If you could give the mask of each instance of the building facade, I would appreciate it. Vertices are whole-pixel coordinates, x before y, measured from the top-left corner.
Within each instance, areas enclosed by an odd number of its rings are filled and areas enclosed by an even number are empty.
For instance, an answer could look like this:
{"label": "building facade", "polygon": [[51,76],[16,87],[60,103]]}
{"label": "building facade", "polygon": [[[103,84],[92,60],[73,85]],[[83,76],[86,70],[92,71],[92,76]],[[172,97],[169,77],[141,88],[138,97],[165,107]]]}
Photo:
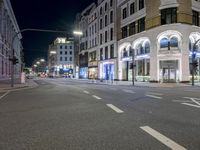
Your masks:
{"label": "building facade", "polygon": [[64,37],[58,37],[50,46],[49,44],[48,57],[48,61],[49,75],[53,77],[59,77],[63,76],[74,77],[75,75],[74,55],[74,40],[72,39],[68,39]]}
{"label": "building facade", "polygon": [[14,48],[14,54],[16,58],[17,58],[19,63],[16,64],[14,69],[15,77],[15,78],[19,78],[21,74],[23,62],[21,61],[23,60],[22,57],[23,57],[21,39],[22,37],[20,33],[13,41],[13,39],[14,35],[20,31],[11,5],[10,0],[0,0],[0,79],[9,79],[11,75],[11,61],[9,61],[9,58],[12,58],[13,54],[13,51],[12,51]]}
{"label": "building facade", "polygon": [[[200,39],[199,16],[200,6],[200,2],[196,0],[118,0],[118,11],[120,14],[120,23],[119,21],[120,29],[118,32],[119,37],[118,46],[119,46],[118,53],[118,62],[119,66],[118,75],[119,80],[132,80],[132,67],[135,71],[136,81],[168,82],[188,82],[190,81],[192,66],[192,50],[195,42]],[[199,45],[195,46],[197,50],[195,58],[199,65],[200,59]],[[195,79],[199,81],[200,72],[197,70]]]}

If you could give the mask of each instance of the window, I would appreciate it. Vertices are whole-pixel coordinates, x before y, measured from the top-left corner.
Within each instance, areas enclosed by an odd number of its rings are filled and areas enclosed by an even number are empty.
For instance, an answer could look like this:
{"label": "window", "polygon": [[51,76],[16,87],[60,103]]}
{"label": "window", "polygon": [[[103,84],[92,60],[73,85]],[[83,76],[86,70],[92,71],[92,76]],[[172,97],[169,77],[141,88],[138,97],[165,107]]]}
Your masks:
{"label": "window", "polygon": [[169,51],[169,47],[170,41],[166,38],[164,38],[160,40],[160,49],[162,49],[167,48]]}
{"label": "window", "polygon": [[105,16],[105,26],[109,25],[108,24],[108,18],[106,14]]}
{"label": "window", "polygon": [[113,5],[113,0],[110,0],[110,7],[114,6]]}
{"label": "window", "polygon": [[142,19],[138,20],[138,32],[141,32],[145,30],[145,18],[140,18]]}
{"label": "window", "polygon": [[134,22],[130,24],[129,27],[129,36],[130,36],[136,33],[136,29],[135,22]]}
{"label": "window", "polygon": [[103,11],[102,6],[100,9],[100,15],[102,15]]}
{"label": "window", "polygon": [[72,57],[70,57],[70,61],[72,61]]}
{"label": "window", "polygon": [[192,10],[193,14],[193,25],[199,26],[199,12],[193,11]]}
{"label": "window", "polygon": [[100,51],[100,60],[103,60],[103,48],[101,48]]}
{"label": "window", "polygon": [[106,2],[105,4],[105,12],[106,12],[108,8],[108,4]]}
{"label": "window", "polygon": [[150,43],[148,41],[144,44],[144,48],[145,54],[146,54],[150,53]]}
{"label": "window", "polygon": [[70,55],[72,55],[72,51],[70,51]]}
{"label": "window", "polygon": [[127,28],[128,30],[127,26],[126,26],[122,28],[122,38],[126,38],[128,35]]}
{"label": "window", "polygon": [[170,47],[173,48],[178,48],[178,39],[176,37],[172,37],[170,40]]}
{"label": "window", "polygon": [[161,10],[161,23],[162,25],[167,24],[176,23],[177,21],[177,8],[168,8],[170,9],[165,9]]}
{"label": "window", "polygon": [[110,24],[113,23],[113,11],[111,11],[110,14]]}
{"label": "window", "polygon": [[62,45],[60,45],[60,49],[62,49]]}
{"label": "window", "polygon": [[107,42],[108,36],[108,32],[106,30],[105,32],[105,42]]}
{"label": "window", "polygon": [[97,31],[97,26],[95,22],[95,34]]}
{"label": "window", "polygon": [[104,28],[103,27],[103,22],[101,18],[100,20],[100,29]]}
{"label": "window", "polygon": [[65,55],[67,55],[67,51],[65,51]]}
{"label": "window", "polygon": [[111,28],[110,31],[110,41],[114,40],[113,39],[113,28]]}
{"label": "window", "polygon": [[126,48],[124,48],[123,52],[123,56],[122,54],[123,58],[124,58],[128,57],[128,50],[127,52]]}
{"label": "window", "polygon": [[70,46],[70,49],[72,49],[72,46]]}
{"label": "window", "polygon": [[66,56],[65,59],[66,62],[68,60]]}
{"label": "window", "polygon": [[135,2],[134,2],[130,4],[130,15],[134,14],[135,12]]}
{"label": "window", "polygon": [[127,18],[127,8],[124,8],[123,11],[122,15],[123,14],[122,18],[124,19]]}
{"label": "window", "polygon": [[144,7],[144,0],[139,0],[139,10],[143,9]]}
{"label": "window", "polygon": [[110,45],[110,58],[114,58],[114,45],[112,45],[114,44]]}
{"label": "window", "polygon": [[67,49],[67,45],[66,44],[65,49]]}
{"label": "window", "polygon": [[60,57],[60,61],[62,61],[62,57]]}
{"label": "window", "polygon": [[103,36],[104,35],[100,34],[100,44],[104,43],[103,42]]}
{"label": "window", "polygon": [[106,45],[105,50],[105,59],[108,59],[108,47]]}
{"label": "window", "polygon": [[64,54],[62,53],[64,52],[60,51],[60,55]]}

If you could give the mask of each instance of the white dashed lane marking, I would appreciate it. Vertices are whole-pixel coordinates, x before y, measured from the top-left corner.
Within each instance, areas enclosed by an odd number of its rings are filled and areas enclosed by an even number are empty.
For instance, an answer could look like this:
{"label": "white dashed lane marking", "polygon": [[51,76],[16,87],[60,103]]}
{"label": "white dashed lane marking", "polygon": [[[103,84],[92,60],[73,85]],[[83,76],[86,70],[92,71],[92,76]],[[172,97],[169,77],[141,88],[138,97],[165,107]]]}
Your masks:
{"label": "white dashed lane marking", "polygon": [[135,94],[135,92],[131,90],[123,89],[124,92],[132,94]]}
{"label": "white dashed lane marking", "polygon": [[111,108],[113,110],[118,113],[124,113],[124,111],[123,111],[117,107],[111,104],[107,104],[107,106]]}
{"label": "white dashed lane marking", "polygon": [[150,92],[147,92],[148,95],[153,95],[162,96],[164,94],[160,93]]}
{"label": "white dashed lane marking", "polygon": [[168,147],[173,150],[185,150],[187,149],[182,146],[178,144],[172,140],[162,134],[148,126],[144,126],[139,128],[141,128],[141,129],[149,134],[162,143]]}
{"label": "white dashed lane marking", "polygon": [[87,91],[82,91],[86,94],[89,94],[89,92]]}
{"label": "white dashed lane marking", "polygon": [[101,98],[95,95],[92,95],[93,97],[99,100],[103,98]]}
{"label": "white dashed lane marking", "polygon": [[10,93],[10,91],[8,91],[5,93],[1,96],[0,95],[0,100]]}
{"label": "white dashed lane marking", "polygon": [[158,99],[163,99],[163,98],[158,96],[152,95],[145,95],[148,97]]}

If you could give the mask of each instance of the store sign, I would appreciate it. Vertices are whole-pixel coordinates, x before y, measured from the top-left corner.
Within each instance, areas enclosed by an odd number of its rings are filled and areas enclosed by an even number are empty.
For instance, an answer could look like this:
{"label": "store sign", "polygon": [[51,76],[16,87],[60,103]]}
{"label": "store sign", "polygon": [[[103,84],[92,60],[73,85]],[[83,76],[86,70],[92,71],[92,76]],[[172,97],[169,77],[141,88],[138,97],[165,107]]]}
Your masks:
{"label": "store sign", "polygon": [[98,66],[98,62],[96,61],[92,61],[94,62],[89,62],[88,66],[90,67],[94,66]]}

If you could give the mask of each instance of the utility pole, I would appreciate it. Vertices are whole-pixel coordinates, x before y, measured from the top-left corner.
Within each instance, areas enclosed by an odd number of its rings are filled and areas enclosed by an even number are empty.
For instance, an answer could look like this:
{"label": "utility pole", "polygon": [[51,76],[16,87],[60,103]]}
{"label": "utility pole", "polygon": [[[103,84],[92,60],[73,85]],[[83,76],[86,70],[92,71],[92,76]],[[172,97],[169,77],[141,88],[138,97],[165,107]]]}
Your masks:
{"label": "utility pole", "polygon": [[200,40],[199,38],[194,44],[192,50],[192,86],[194,86],[194,76],[196,69],[196,60],[195,62],[196,56],[196,47],[198,43]]}

